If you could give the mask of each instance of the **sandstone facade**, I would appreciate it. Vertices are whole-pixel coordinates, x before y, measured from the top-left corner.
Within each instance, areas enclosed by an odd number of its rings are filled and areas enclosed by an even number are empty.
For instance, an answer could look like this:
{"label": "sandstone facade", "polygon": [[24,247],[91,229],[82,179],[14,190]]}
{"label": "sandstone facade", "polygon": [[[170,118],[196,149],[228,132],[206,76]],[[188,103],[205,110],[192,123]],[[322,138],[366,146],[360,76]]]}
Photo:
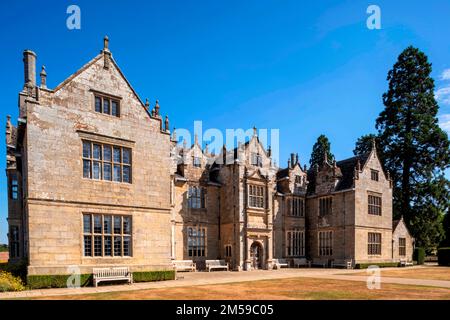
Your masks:
{"label": "sandstone facade", "polygon": [[[25,85],[19,96],[19,116],[16,127],[8,117],[6,130],[9,222],[10,261],[28,259],[30,275],[67,273],[70,266],[79,267],[82,273],[89,273],[94,266],[126,265],[137,271],[171,269],[171,260],[193,259],[201,270],[206,259],[226,259],[234,270],[249,270],[257,268],[272,268],[273,258],[309,257],[313,262],[328,263],[351,259],[353,264],[361,262],[384,262],[399,259],[397,238],[404,238],[407,231],[404,225],[392,236],[392,183],[381,167],[374,147],[370,154],[334,163],[325,159],[319,168],[301,167],[298,158],[293,155],[287,168],[281,169],[273,164],[270,149],[266,150],[260,142],[256,130],[247,142],[232,150],[223,149],[222,154],[214,155],[203,149],[196,139],[192,146],[180,146],[170,134],[168,119],[161,116],[158,101],[152,109],[141,101],[113,59],[106,39],[102,52],[53,90],[46,87],[46,71],[42,69],[40,87],[36,83],[36,55],[30,51],[24,51]],[[407,238],[407,258],[411,258],[412,238]]]}

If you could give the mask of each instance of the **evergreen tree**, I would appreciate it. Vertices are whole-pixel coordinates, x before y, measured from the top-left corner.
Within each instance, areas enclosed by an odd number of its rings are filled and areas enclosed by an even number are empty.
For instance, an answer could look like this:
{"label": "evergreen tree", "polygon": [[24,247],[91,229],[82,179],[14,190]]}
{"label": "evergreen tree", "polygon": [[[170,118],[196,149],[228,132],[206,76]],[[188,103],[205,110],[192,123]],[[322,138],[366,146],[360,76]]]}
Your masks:
{"label": "evergreen tree", "polygon": [[444,213],[448,211],[449,205],[449,193],[448,182],[444,176],[444,172],[450,165],[449,142],[447,134],[439,127],[437,118],[438,106],[434,96],[434,81],[430,76],[432,68],[426,55],[415,47],[408,47],[400,55],[392,70],[388,74],[389,89],[383,96],[383,101],[385,108],[380,114],[376,122],[380,144],[378,150],[382,156],[385,168],[390,172],[394,183],[394,214],[397,218],[402,214],[409,226],[418,246],[424,246],[429,249],[435,246],[442,237],[443,230],[441,222]]}
{"label": "evergreen tree", "polygon": [[323,162],[324,156],[326,151],[328,162],[331,163],[335,160],[334,156],[331,152],[331,145],[328,139],[325,135],[321,134],[318,138],[315,144],[314,144],[310,160],[310,167],[313,168],[316,164],[320,166]]}
{"label": "evergreen tree", "polygon": [[355,148],[353,151],[354,155],[361,155],[370,152],[372,149],[373,140],[375,139],[376,145],[379,146],[380,142],[378,136],[374,134],[368,134],[362,136],[356,141]]}

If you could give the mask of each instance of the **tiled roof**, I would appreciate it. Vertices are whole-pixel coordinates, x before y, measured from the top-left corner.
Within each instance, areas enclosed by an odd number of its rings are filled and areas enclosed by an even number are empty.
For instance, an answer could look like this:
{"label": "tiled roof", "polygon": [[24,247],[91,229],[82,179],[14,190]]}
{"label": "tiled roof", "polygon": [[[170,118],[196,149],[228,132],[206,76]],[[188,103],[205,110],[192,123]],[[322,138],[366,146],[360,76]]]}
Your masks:
{"label": "tiled roof", "polygon": [[367,154],[360,155],[347,159],[340,161],[336,163],[341,170],[342,174],[342,178],[336,188],[336,191],[348,189],[352,187],[353,183],[354,174],[355,168],[359,158],[361,168],[364,166],[370,154],[371,153],[365,153]]}

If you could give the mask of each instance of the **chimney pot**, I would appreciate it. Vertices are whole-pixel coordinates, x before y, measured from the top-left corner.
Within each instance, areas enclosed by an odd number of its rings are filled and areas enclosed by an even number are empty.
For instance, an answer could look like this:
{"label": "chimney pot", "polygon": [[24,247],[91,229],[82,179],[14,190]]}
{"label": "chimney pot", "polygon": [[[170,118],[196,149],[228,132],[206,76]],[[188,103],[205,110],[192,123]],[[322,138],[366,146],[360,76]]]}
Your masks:
{"label": "chimney pot", "polygon": [[35,87],[36,85],[36,55],[33,51],[29,50],[24,50],[23,54],[24,70],[24,78],[25,86],[28,87]]}

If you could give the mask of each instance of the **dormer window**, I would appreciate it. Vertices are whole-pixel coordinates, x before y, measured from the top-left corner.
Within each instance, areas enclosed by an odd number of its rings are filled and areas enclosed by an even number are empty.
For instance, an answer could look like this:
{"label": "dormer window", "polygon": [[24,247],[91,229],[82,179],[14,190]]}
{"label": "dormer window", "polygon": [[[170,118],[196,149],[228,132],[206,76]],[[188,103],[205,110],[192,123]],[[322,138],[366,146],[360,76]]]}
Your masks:
{"label": "dormer window", "polygon": [[301,184],[302,180],[302,177],[298,175],[296,175],[295,178],[295,183],[297,184]]}
{"label": "dormer window", "polygon": [[379,172],[376,170],[371,170],[371,180],[375,181],[379,181]]}
{"label": "dormer window", "polygon": [[193,166],[199,168],[201,168],[201,158],[199,157],[193,157]]}
{"label": "dormer window", "polygon": [[262,167],[262,158],[260,154],[256,153],[252,153],[251,156],[251,164],[254,166]]}
{"label": "dormer window", "polygon": [[95,95],[95,112],[111,115],[116,117],[120,117],[120,103],[118,99],[111,98],[99,95]]}

